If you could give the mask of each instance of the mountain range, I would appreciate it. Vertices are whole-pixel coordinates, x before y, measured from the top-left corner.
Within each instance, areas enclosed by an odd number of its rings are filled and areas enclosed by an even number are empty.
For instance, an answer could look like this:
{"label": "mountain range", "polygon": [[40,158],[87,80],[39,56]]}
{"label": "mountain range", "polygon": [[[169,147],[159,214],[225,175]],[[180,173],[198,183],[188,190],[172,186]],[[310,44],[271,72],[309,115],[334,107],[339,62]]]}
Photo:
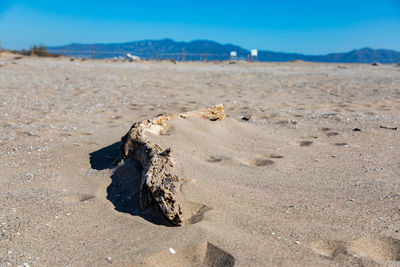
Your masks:
{"label": "mountain range", "polygon": [[[101,43],[91,44],[82,44],[76,43],[63,46],[47,47],[48,51],[52,53],[63,54],[69,56],[85,58],[90,58],[93,56],[98,59],[126,57],[127,53],[137,56],[144,59],[168,59],[181,60],[182,58],[186,60],[225,60],[229,59],[231,51],[236,51],[237,59],[249,59],[250,51],[239,46],[231,44],[222,44],[214,41],[206,40],[196,40],[189,42],[178,42],[171,39],[162,39],[160,40],[146,40],[122,43],[113,43],[105,44]],[[323,55],[309,55],[294,53],[275,52],[266,50],[259,50],[257,60],[265,62],[269,61],[273,62],[277,62],[299,60],[317,62],[346,63],[372,63],[376,62],[383,63],[395,63],[400,62],[400,52],[382,49],[363,48],[343,53],[334,53]]]}

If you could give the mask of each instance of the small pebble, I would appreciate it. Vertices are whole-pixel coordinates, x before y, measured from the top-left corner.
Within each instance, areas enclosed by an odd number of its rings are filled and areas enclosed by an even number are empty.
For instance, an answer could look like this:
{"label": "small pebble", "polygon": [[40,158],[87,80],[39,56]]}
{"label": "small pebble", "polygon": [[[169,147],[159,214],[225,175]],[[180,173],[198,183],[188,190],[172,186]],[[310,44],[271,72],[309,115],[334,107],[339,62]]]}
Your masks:
{"label": "small pebble", "polygon": [[111,261],[111,257],[107,257],[106,259],[109,263]]}
{"label": "small pebble", "polygon": [[171,254],[175,254],[176,252],[173,248],[169,248],[169,251]]}

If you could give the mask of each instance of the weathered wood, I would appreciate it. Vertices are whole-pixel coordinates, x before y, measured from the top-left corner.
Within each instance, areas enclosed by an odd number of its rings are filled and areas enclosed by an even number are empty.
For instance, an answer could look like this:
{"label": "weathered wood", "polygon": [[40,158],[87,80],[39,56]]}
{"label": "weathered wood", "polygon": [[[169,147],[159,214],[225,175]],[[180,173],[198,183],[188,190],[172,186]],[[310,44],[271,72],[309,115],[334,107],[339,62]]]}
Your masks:
{"label": "weathered wood", "polygon": [[212,107],[196,111],[171,115],[162,114],[152,119],[148,119],[140,122],[134,123],[126,135],[121,138],[121,153],[119,160],[130,157],[139,161],[143,167],[140,187],[140,205],[143,210],[153,205],[158,206],[167,219],[176,225],[182,225],[185,223],[183,211],[184,202],[177,198],[177,193],[179,181],[179,177],[173,174],[174,162],[172,157],[170,147],[164,150],[158,145],[151,142],[146,136],[146,132],[150,132],[156,134],[161,134],[167,128],[167,121],[180,117],[180,118],[195,117],[213,121],[221,120],[225,118],[224,108],[223,105],[217,105]]}

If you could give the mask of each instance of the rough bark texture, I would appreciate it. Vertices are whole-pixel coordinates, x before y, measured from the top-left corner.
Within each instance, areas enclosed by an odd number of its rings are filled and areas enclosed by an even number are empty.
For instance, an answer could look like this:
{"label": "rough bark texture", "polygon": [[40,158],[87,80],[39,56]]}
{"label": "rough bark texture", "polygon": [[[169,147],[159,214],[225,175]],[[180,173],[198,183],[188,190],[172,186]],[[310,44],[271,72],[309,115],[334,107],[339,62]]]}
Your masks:
{"label": "rough bark texture", "polygon": [[225,118],[224,108],[223,105],[217,105],[212,107],[196,111],[172,115],[162,114],[154,118],[134,123],[126,135],[121,138],[121,152],[120,159],[130,157],[141,162],[143,168],[140,186],[140,205],[143,210],[153,205],[158,206],[169,221],[176,225],[184,225],[183,204],[176,196],[178,188],[179,178],[173,174],[174,161],[171,155],[171,150],[168,148],[164,150],[158,145],[152,143],[146,136],[146,131],[157,134],[161,134],[165,130],[167,126],[166,122],[172,119],[180,117],[183,118],[192,117],[196,117],[213,121],[221,120]]}

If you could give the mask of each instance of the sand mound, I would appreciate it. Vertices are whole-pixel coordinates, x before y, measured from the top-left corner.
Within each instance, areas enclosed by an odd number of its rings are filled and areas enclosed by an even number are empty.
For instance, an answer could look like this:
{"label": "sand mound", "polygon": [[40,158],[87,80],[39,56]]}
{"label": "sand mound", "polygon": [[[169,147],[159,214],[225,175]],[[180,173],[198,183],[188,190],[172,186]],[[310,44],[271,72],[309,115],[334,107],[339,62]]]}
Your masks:
{"label": "sand mound", "polygon": [[235,260],[233,256],[209,242],[204,242],[200,244],[195,246],[187,246],[181,249],[177,250],[171,248],[156,254],[150,257],[146,260],[146,264],[153,266],[191,266],[214,267],[230,267],[234,266]]}
{"label": "sand mound", "polygon": [[345,256],[356,257],[362,257],[376,261],[400,261],[400,240],[388,237],[380,237],[372,238],[363,237],[350,241],[326,241],[322,240],[316,241],[312,243],[311,248],[317,253],[324,256],[332,258],[336,258]]}

